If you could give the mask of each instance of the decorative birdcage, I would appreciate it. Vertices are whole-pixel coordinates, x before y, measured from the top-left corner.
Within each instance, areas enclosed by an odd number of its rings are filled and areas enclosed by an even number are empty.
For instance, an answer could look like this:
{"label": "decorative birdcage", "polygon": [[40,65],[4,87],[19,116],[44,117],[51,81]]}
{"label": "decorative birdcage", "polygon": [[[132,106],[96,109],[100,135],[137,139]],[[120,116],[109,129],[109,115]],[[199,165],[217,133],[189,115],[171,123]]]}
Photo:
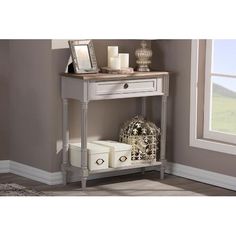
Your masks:
{"label": "decorative birdcage", "polygon": [[145,120],[143,117],[139,116],[135,116],[135,117],[128,121],[124,123],[120,131],[120,134],[119,141],[125,143],[132,145],[131,156],[131,160],[136,163],[151,162],[159,158],[159,154],[160,132],[160,128],[159,128],[153,123]]}

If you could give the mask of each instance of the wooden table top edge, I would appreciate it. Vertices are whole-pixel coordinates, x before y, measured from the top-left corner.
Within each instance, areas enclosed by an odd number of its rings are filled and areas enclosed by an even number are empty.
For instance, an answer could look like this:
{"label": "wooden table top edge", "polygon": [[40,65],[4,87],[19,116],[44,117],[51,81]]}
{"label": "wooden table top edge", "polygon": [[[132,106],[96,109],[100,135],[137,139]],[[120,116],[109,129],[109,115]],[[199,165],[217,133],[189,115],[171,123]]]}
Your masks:
{"label": "wooden table top edge", "polygon": [[152,71],[150,72],[136,72],[129,74],[114,74],[102,73],[86,74],[60,73],[60,76],[68,78],[72,78],[84,80],[106,80],[121,79],[125,79],[152,78],[156,76],[169,75],[169,72],[156,71]]}

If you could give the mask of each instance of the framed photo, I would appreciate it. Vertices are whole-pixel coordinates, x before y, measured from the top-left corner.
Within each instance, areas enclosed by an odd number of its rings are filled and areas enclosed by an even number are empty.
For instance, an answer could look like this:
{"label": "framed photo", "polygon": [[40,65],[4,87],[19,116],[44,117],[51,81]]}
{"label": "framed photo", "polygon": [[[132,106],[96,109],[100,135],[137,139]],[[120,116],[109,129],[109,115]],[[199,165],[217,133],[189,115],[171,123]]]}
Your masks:
{"label": "framed photo", "polygon": [[74,69],[75,73],[97,73],[99,70],[97,66],[97,63],[94,49],[93,45],[92,40],[71,40],[69,41],[68,42],[70,47],[73,64]]}

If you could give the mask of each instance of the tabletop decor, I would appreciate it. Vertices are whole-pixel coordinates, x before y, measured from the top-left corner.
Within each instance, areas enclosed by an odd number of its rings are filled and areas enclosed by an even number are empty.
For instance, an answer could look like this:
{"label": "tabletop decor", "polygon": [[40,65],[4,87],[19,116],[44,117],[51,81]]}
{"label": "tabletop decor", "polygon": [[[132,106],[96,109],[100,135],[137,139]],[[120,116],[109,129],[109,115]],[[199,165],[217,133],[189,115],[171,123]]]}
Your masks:
{"label": "tabletop decor", "polygon": [[108,67],[102,67],[101,70],[102,73],[115,74],[130,74],[134,73],[134,69],[130,67],[130,68],[114,69],[112,69]]}
{"label": "tabletop decor", "polygon": [[68,41],[71,53],[73,64],[75,74],[76,73],[96,73],[100,70],[98,70],[96,58],[94,49],[93,45],[92,40],[71,40],[69,41]]}
{"label": "tabletop decor", "polygon": [[119,56],[118,50],[118,46],[108,46],[107,49],[107,55],[108,55],[107,59],[108,65],[107,67],[111,68],[111,62],[112,58],[118,58]]}
{"label": "tabletop decor", "polygon": [[149,121],[147,121],[141,116],[135,116],[135,117],[128,121],[124,123],[120,131],[120,134],[119,141],[125,143],[132,145],[131,156],[131,160],[135,162],[135,163],[140,162],[147,162],[156,160],[157,154],[158,148],[159,150],[160,134],[160,128],[159,128],[153,123]]}
{"label": "tabletop decor", "polygon": [[129,68],[129,54],[127,53],[119,53],[120,66],[122,70],[122,68]]}
{"label": "tabletop decor", "polygon": [[141,48],[136,49],[135,54],[135,55],[137,59],[136,61],[137,65],[137,71],[145,72],[149,72],[150,70],[149,65],[151,64],[152,50],[147,48],[147,42],[143,40],[141,43]]}
{"label": "tabletop decor", "polygon": [[115,57],[110,57],[109,64],[110,62],[110,68],[112,69],[116,69],[117,70],[121,69],[120,64],[120,60],[119,56]]}
{"label": "tabletop decor", "polygon": [[118,46],[108,46],[107,49],[107,67],[103,67],[101,68],[101,72],[105,73],[116,74],[129,74],[134,72],[133,68],[129,67],[129,54],[127,53],[119,53],[119,49]]}

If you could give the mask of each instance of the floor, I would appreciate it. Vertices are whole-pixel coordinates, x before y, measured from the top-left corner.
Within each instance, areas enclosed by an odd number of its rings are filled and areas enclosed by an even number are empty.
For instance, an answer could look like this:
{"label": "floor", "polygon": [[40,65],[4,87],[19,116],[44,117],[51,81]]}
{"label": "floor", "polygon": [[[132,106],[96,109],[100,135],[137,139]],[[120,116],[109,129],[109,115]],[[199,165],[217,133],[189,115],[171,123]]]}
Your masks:
{"label": "floor", "polygon": [[88,181],[88,187],[86,191],[82,191],[80,188],[80,183],[71,183],[66,186],[60,185],[51,186],[9,173],[5,174],[0,174],[0,183],[14,183],[39,191],[43,192],[50,196],[236,196],[236,191],[233,191],[205,184],[187,179],[170,175],[166,175],[164,180],[160,180],[158,172],[153,171],[151,172],[147,172],[143,175],[140,173],[94,180]]}

